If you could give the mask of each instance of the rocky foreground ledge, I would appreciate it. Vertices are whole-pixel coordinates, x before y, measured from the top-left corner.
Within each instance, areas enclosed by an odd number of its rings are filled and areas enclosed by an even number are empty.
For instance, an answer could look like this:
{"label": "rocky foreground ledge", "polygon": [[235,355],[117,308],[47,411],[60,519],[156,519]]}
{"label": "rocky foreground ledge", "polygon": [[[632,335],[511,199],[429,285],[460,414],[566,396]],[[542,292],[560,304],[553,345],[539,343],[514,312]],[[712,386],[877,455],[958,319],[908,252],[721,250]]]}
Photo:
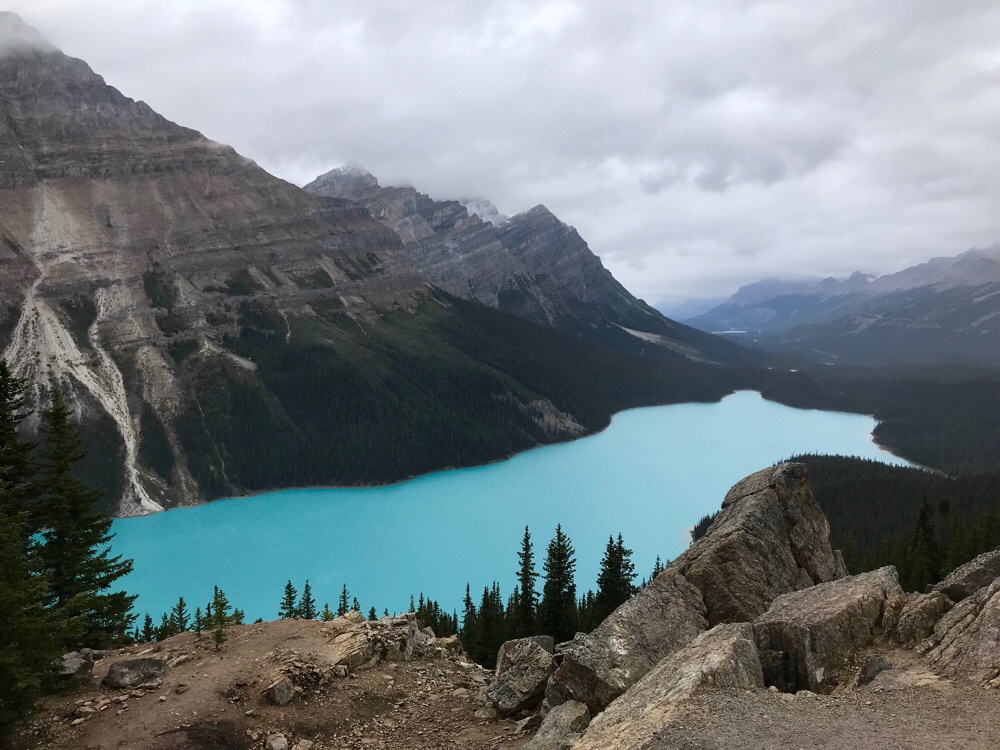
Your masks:
{"label": "rocky foreground ledge", "polygon": [[590,633],[558,645],[545,636],[508,642],[500,651],[495,672],[467,662],[456,638],[438,639],[411,615],[368,622],[355,612],[331,622],[285,620],[237,627],[220,651],[188,632],[148,648],[69,656],[65,669],[91,675],[79,693],[51,699],[15,750],[235,748],[250,750],[342,750],[346,748],[523,748],[527,750],[666,750],[670,748],[956,748],[980,750],[1000,748],[1000,637],[1000,551],[980,556],[924,594],[903,593],[894,567],[848,577],[840,554],[830,547],[828,523],[812,497],[803,465],[786,463],[751,475],[732,488],[710,530],[659,576]]}

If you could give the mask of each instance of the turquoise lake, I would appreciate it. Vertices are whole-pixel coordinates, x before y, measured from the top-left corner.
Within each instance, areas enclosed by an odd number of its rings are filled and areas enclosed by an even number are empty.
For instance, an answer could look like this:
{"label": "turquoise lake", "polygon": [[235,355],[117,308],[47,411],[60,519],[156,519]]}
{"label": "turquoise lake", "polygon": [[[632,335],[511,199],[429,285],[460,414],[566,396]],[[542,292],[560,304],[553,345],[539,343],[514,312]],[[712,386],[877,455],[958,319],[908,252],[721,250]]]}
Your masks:
{"label": "turquoise lake", "polygon": [[213,585],[222,586],[233,604],[245,610],[248,619],[275,619],[284,582],[291,578],[298,590],[308,577],[319,605],[335,603],[344,582],[366,612],[370,606],[402,612],[421,591],[449,609],[459,609],[467,581],[476,593],[497,578],[506,597],[513,586],[517,551],[525,524],[531,528],[538,566],[557,523],[561,523],[577,549],[577,590],[594,588],[598,565],[609,535],[621,532],[642,578],[652,567],[656,555],[672,559],[688,545],[688,531],[704,514],[716,511],[729,487],[744,476],[796,453],[822,453],[859,456],[896,464],[908,463],[873,444],[874,419],[862,415],[795,409],[765,400],[756,392],[738,392],[714,404],[686,404],[636,409],[617,414],[605,432],[576,441],[535,449],[496,464],[424,475],[397,485],[369,488],[324,488],[283,490],[114,522],[115,551],[135,560],[135,571],[124,581],[128,591],[139,594],[136,609],[159,618],[182,594],[192,609],[209,601]]}

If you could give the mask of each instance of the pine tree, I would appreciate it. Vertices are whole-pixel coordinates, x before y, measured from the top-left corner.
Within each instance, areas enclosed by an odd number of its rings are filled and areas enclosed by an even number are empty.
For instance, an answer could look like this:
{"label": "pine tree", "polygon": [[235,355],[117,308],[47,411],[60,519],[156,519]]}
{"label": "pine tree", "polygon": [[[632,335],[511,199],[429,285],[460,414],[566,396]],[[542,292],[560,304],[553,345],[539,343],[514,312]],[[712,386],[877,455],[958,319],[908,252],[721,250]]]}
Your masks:
{"label": "pine tree", "polygon": [[147,643],[153,642],[156,638],[156,633],[152,618],[150,614],[146,612],[144,619],[141,634],[141,638],[142,642]]}
{"label": "pine tree", "polygon": [[460,639],[466,652],[470,655],[478,651],[479,645],[478,618],[478,613],[472,598],[469,584],[467,582],[465,594],[463,601],[463,613],[462,624],[460,632]]}
{"label": "pine tree", "polygon": [[516,608],[513,614],[513,626],[514,636],[519,638],[534,635],[536,626],[535,622],[538,603],[538,595],[535,589],[535,584],[538,574],[535,568],[531,537],[529,528],[525,526],[520,549],[518,553],[519,567],[517,575],[518,581],[516,602],[514,602]]}
{"label": "pine tree", "polygon": [[296,598],[297,593],[290,579],[288,580],[284,588],[284,593],[279,606],[278,619],[290,619],[298,617],[298,611]]}
{"label": "pine tree", "polygon": [[121,591],[108,591],[113,584],[132,570],[132,561],[110,554],[111,519],[93,509],[103,492],[92,488],[72,475],[73,467],[84,455],[80,430],[73,422],[59,385],[53,381],[51,406],[42,411],[42,431],[46,439],[40,476],[43,500],[37,515],[43,538],[42,557],[49,580],[50,605],[80,622],[80,634],[70,646],[106,646],[122,641],[135,619],[130,610],[136,597]]}
{"label": "pine tree", "polygon": [[922,592],[928,584],[937,582],[940,578],[941,559],[935,531],[933,514],[928,501],[925,495],[921,506],[914,534],[906,558],[906,572],[904,578],[906,590]]}
{"label": "pine tree", "polygon": [[633,583],[635,576],[635,570],[631,558],[632,550],[625,548],[621,533],[616,540],[610,537],[602,560],[597,582],[598,590],[593,600],[593,606],[590,612],[591,620],[587,625],[588,629],[594,627],[601,622],[619,606],[630,598],[636,592]]}
{"label": "pine tree", "polygon": [[160,641],[164,640],[176,634],[175,632],[173,623],[165,612],[161,617],[161,621],[155,630],[155,640]]}
{"label": "pine tree", "polygon": [[310,582],[306,579],[303,588],[301,598],[297,607],[297,615],[303,619],[316,619],[317,612],[315,599],[312,597]]}
{"label": "pine tree", "polygon": [[19,520],[0,514],[0,741],[1,743],[13,723],[28,714],[37,698],[52,678],[54,660],[63,652],[66,624],[60,614],[44,606],[47,595],[46,580],[36,573],[37,566],[32,545],[23,534],[23,527]]}
{"label": "pine tree", "polygon": [[361,606],[357,598],[358,597],[352,597],[351,611],[358,612],[360,613],[361,609]]}
{"label": "pine tree", "polygon": [[369,611],[367,620],[372,621],[377,621],[378,617],[375,606],[372,606]]}
{"label": "pine tree", "polygon": [[649,581],[650,583],[661,573],[665,570],[665,566],[661,559],[661,557],[657,554],[654,564],[653,568],[650,575]]}
{"label": "pine tree", "polygon": [[224,644],[227,639],[227,634],[226,629],[230,622],[229,609],[230,605],[227,598],[221,589],[217,586],[214,587],[212,606],[212,620],[210,625],[212,638],[217,650]]}
{"label": "pine tree", "polygon": [[27,380],[14,376],[5,360],[0,358],[0,515],[9,518],[19,518],[18,523],[31,533],[39,530],[36,517],[38,489],[35,481],[37,470],[32,454],[36,445],[21,439],[19,430],[21,425],[30,413],[25,395]]}
{"label": "pine tree", "polygon": [[577,602],[574,577],[576,564],[575,551],[568,537],[562,532],[561,525],[557,525],[555,537],[550,541],[543,566],[545,582],[538,610],[538,628],[540,632],[554,637],[557,643],[569,640],[575,635]]}
{"label": "pine tree", "polygon": [[200,607],[196,607],[192,628],[197,635],[200,636],[204,627],[204,621],[202,615],[202,611]]}
{"label": "pine tree", "polygon": [[338,603],[337,614],[338,617],[342,617],[349,612],[349,593],[345,583],[343,586]]}
{"label": "pine tree", "polygon": [[323,609],[319,618],[323,621],[332,621],[336,616],[334,612],[329,607],[328,603],[324,603]]}
{"label": "pine tree", "polygon": [[190,618],[186,603],[183,597],[181,596],[171,612],[171,619],[176,633],[187,632]]}

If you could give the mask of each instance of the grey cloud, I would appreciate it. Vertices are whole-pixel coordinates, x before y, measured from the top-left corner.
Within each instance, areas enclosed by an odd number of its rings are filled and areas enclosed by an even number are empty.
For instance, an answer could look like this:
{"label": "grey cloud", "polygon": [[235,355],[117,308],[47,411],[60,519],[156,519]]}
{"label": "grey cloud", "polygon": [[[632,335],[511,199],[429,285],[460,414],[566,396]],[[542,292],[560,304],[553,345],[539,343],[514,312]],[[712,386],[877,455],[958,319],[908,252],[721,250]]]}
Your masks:
{"label": "grey cloud", "polygon": [[408,182],[437,197],[487,196],[506,214],[543,202],[580,232],[626,285],[646,299],[720,295],[759,277],[846,274],[856,269],[887,272],[914,261],[1000,240],[1000,148],[994,142],[1000,119],[1000,55],[995,37],[1000,8],[994,0],[909,0],[893,4],[874,0],[675,0],[636,0],[626,3],[574,0],[415,3],[404,0],[130,0],[9,0],[9,5],[67,53],[84,58],[113,85],[171,118],[232,146],[278,175],[300,184],[349,159],[362,163],[386,184]]}

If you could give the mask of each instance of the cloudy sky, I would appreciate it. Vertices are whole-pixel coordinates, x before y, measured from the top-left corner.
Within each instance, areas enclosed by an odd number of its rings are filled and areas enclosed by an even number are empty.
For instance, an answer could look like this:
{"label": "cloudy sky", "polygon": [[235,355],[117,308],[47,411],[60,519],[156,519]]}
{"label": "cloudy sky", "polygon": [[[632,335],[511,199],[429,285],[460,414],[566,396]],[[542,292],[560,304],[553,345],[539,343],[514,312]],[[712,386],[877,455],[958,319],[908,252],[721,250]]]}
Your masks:
{"label": "cloudy sky", "polygon": [[581,233],[625,285],[650,302],[727,295],[740,284],[760,278],[891,271],[928,258],[1000,242],[1000,7],[996,0],[676,0],[576,1],[366,0],[9,0],[5,3],[67,53],[87,60],[108,82],[172,119],[231,145],[279,176],[302,185],[339,162],[361,162],[385,184],[409,183],[437,198],[489,197],[507,214],[544,203]]}

